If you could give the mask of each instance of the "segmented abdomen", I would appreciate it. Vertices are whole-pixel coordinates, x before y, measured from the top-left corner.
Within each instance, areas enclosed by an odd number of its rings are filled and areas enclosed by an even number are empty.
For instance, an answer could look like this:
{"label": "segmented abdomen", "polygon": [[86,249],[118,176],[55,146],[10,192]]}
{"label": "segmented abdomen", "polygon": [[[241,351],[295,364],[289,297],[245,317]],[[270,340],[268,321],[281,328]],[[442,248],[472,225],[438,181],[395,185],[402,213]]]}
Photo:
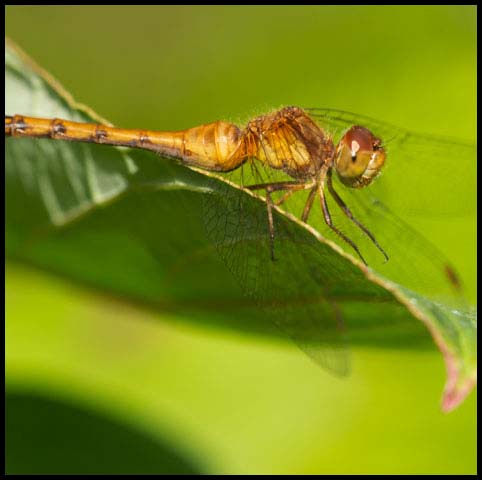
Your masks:
{"label": "segmented abdomen", "polygon": [[186,164],[195,166],[212,171],[229,171],[235,169],[243,163],[247,155],[244,138],[240,129],[236,126],[227,122],[219,121],[185,130],[176,132],[168,132],[133,129],[124,129],[92,123],[83,123],[60,119],[48,119],[15,115],[5,117],[5,136],[46,138],[139,148],[152,151],[164,156],[177,158]]}
{"label": "segmented abdomen", "polygon": [[240,129],[236,126],[230,123],[221,121],[211,123],[188,129],[178,134],[182,137],[182,148],[181,157],[185,164],[197,166],[204,169],[214,171],[230,171],[240,166],[245,160],[248,153],[245,144],[245,139]]}

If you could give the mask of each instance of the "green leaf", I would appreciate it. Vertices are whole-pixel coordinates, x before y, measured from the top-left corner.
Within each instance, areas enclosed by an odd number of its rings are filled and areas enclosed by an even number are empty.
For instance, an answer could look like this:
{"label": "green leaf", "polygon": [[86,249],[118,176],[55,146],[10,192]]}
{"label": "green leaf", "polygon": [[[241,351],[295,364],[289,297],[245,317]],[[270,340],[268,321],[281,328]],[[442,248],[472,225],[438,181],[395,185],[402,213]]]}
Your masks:
{"label": "green leaf", "polygon": [[[442,405],[444,410],[450,410],[460,403],[476,384],[476,323],[473,313],[458,306],[449,306],[432,299],[419,281],[411,282],[410,268],[393,258],[388,264],[367,268],[313,228],[305,226],[295,217],[278,209],[275,213],[277,262],[266,261],[269,250],[265,220],[266,209],[262,199],[214,175],[188,168],[146,152],[44,139],[6,138],[6,256],[42,267],[154,309],[175,311],[199,321],[266,335],[280,335],[271,325],[276,324],[308,354],[322,365],[342,373],[346,371],[345,343],[407,348],[427,345],[427,330],[443,354],[447,366],[448,378]],[[108,123],[86,107],[76,103],[69,94],[11,43],[7,42],[5,59],[6,113],[102,123]],[[390,232],[402,246],[416,235],[408,226],[392,221],[398,227]],[[431,262],[423,270],[435,284],[450,285],[442,271],[432,272]],[[243,237],[236,229],[241,221],[234,213],[248,211],[249,237]],[[378,240],[390,241],[389,232],[377,231]],[[236,236],[240,238],[235,243],[224,240]],[[387,221],[392,214],[380,211]],[[228,235],[225,228],[235,228]]]}

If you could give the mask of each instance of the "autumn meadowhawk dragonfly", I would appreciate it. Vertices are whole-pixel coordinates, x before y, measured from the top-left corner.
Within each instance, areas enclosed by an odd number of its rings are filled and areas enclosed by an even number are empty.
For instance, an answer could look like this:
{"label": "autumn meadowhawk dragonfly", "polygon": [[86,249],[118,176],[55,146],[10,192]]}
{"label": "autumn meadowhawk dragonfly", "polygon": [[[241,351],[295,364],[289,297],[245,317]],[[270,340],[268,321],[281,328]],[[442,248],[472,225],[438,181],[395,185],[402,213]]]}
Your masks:
{"label": "autumn meadowhawk dragonfly", "polygon": [[[60,119],[43,119],[17,114],[5,117],[6,136],[44,138],[137,148],[152,151],[164,157],[173,158],[190,167],[219,174],[213,181],[211,192],[204,200],[205,223],[208,236],[246,293],[266,309],[267,315],[307,353],[320,364],[342,374],[347,368],[343,338],[343,313],[337,301],[340,288],[348,296],[364,298],[369,293],[356,291],[356,275],[350,270],[343,271],[333,257],[322,253],[319,241],[313,233],[319,232],[358,257],[352,260],[363,273],[371,268],[391,281],[424,295],[460,302],[461,286],[455,270],[436,248],[391,211],[428,215],[454,214],[470,209],[476,185],[465,185],[466,197],[450,194],[457,189],[457,176],[452,173],[455,159],[462,164],[476,157],[473,145],[446,139],[415,134],[369,118],[335,110],[288,107],[252,120],[242,129],[231,123],[220,121],[177,132],[121,129],[105,125],[81,123]],[[309,223],[314,229],[299,229]],[[243,191],[236,190],[233,186],[242,186]]]}

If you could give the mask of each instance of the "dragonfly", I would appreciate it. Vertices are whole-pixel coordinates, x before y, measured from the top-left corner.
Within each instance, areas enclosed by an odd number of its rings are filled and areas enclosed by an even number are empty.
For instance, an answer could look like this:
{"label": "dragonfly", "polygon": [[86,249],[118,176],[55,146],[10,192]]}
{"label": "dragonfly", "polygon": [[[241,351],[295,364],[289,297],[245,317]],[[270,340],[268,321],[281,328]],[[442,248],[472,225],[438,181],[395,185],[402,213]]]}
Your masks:
{"label": "dragonfly", "polygon": [[[266,194],[267,215],[269,227],[271,257],[274,261],[274,239],[275,235],[272,208],[274,203],[271,196],[273,192],[285,192],[275,204],[279,206],[295,192],[302,189],[310,191],[301,219],[306,223],[315,198],[319,197],[327,225],[348,244],[352,247],[366,265],[365,260],[356,244],[333,224],[325,198],[325,186],[346,215],[366,234],[388,260],[388,256],[368,229],[356,219],[333,187],[331,170],[335,169],[345,184],[355,188],[366,186],[375,178],[383,166],[386,156],[380,140],[367,129],[358,125],[351,127],[335,149],[334,143],[303,110],[297,107],[288,107],[274,113],[260,117],[249,123],[243,132],[235,125],[220,121],[176,133],[124,130],[105,126],[84,124],[57,119],[50,120],[17,116],[5,118],[5,135],[39,137],[141,148],[154,151],[163,156],[179,158],[184,164],[216,172],[229,172],[242,166],[249,158],[253,158],[272,169],[278,169],[289,175],[294,181],[271,182],[249,185],[250,190],[264,190]],[[251,163],[252,167],[256,168],[256,163]]]}
{"label": "dragonfly", "polygon": [[[419,213],[454,213],[467,208],[466,202],[450,194],[457,180],[450,172],[450,162],[457,158],[462,161],[475,157],[475,148],[470,144],[443,138],[421,135],[369,118],[337,110],[289,106],[255,118],[243,128],[226,121],[218,121],[176,132],[130,129],[58,119],[29,117],[19,114],[5,117],[5,136],[43,138],[136,148],[152,151],[161,156],[178,160],[186,166],[218,174],[232,183],[213,184],[213,195],[207,195],[203,203],[207,234],[247,295],[261,305],[273,322],[316,362],[336,373],[346,373],[348,361],[344,339],[344,316],[334,291],[340,287],[342,275],[320,253],[320,244],[312,234],[303,233],[281,213],[292,210],[303,226],[310,223],[321,229],[313,207],[318,202],[318,213],[330,233],[355,253],[364,268],[373,265],[388,278],[422,293],[434,291],[460,299],[461,283],[455,270],[439,251],[380,201],[379,197],[389,200],[392,207]],[[421,186],[435,173],[440,194],[436,199]],[[254,194],[263,192],[262,205],[249,195],[241,195],[230,187],[233,183]],[[344,288],[350,292],[351,274],[345,273]],[[402,192],[418,191],[415,202]],[[373,248],[366,254],[360,245],[366,248],[369,243]],[[383,243],[377,239],[378,232],[382,233]],[[403,194],[390,196],[393,190]],[[387,165],[388,175],[381,175]],[[285,278],[291,278],[290,285],[286,285]],[[349,196],[350,204],[342,196]]]}

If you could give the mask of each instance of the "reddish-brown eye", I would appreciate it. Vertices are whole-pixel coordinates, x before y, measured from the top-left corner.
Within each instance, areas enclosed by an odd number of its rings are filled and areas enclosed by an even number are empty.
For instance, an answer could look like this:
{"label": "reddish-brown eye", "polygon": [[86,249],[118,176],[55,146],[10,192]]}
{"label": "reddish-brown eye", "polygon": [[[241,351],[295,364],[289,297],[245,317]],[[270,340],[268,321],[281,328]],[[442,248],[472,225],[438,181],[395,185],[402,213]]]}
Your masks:
{"label": "reddish-brown eye", "polygon": [[344,140],[347,146],[355,153],[359,150],[366,151],[374,150],[375,144],[378,139],[367,129],[361,126],[352,126],[347,132],[344,137]]}
{"label": "reddish-brown eye", "polygon": [[373,135],[371,131],[364,127],[360,126],[353,126],[347,131],[338,144],[335,160],[335,168],[342,182],[351,187],[359,188],[368,185],[377,175],[381,169],[384,163],[386,155],[384,150],[381,146],[381,140]]}

